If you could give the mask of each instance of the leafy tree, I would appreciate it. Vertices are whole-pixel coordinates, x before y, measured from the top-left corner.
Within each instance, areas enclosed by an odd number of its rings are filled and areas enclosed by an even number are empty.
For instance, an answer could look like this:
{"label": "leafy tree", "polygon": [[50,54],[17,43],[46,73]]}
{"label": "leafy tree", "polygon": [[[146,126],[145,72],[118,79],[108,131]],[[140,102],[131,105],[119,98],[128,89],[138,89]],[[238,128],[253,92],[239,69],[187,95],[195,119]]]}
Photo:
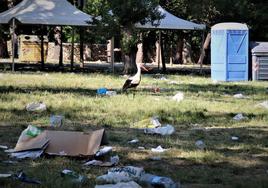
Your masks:
{"label": "leafy tree", "polygon": [[159,2],[156,0],[145,0],[141,1],[129,0],[107,0],[113,14],[120,26],[122,26],[121,33],[122,31],[122,38],[121,43],[122,49],[125,55],[125,64],[124,73],[129,73],[134,71],[136,67],[135,61],[136,45],[139,39],[139,38],[133,24],[140,22],[141,23],[151,22],[160,18],[161,18],[161,13],[158,12],[156,8]]}

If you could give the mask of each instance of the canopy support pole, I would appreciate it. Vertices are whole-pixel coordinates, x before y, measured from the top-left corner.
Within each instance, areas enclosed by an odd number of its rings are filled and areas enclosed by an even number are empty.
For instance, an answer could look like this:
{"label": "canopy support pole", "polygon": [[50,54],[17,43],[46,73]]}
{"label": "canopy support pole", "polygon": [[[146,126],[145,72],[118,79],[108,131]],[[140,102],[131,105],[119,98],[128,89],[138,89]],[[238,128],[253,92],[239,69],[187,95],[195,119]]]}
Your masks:
{"label": "canopy support pole", "polygon": [[41,70],[44,70],[44,44],[43,29],[43,24],[41,27],[41,37],[40,35],[41,39]]}
{"label": "canopy support pole", "polygon": [[15,68],[15,18],[13,18],[12,21],[12,72],[14,72]]}
{"label": "canopy support pole", "polygon": [[71,71],[73,71],[74,65],[74,36],[75,32],[74,31],[74,27],[72,27],[72,32],[71,47],[71,63],[70,61],[71,65]]}
{"label": "canopy support pole", "polygon": [[114,60],[114,37],[112,37],[111,42],[111,49],[110,47],[111,53],[110,51],[111,57],[112,71],[113,75],[115,73]]}
{"label": "canopy support pole", "polygon": [[164,50],[164,44],[166,44],[166,41],[163,41],[163,40],[161,35],[160,42],[161,56],[162,68],[162,72],[165,73],[166,71],[165,57]]}
{"label": "canopy support pole", "polygon": [[84,68],[84,30],[81,26],[80,30],[79,35],[80,33],[80,63],[82,63],[82,67]]}
{"label": "canopy support pole", "polygon": [[162,51],[161,53],[161,32],[159,29],[159,33],[158,46],[158,60],[157,58],[158,64],[158,72],[160,69],[160,65],[161,57],[162,53],[161,55]]}
{"label": "canopy support pole", "polygon": [[63,36],[63,29],[61,25],[60,28],[60,50],[59,61],[59,65],[61,69],[63,66],[63,43],[62,38],[63,40],[62,34]]}

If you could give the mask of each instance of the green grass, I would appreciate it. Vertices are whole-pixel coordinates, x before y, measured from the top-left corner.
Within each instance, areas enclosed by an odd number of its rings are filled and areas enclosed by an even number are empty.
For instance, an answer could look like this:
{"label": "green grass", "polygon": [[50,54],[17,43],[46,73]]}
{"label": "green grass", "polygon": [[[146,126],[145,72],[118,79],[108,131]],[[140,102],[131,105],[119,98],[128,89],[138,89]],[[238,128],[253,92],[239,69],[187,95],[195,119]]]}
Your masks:
{"label": "green grass", "polygon": [[[100,74],[32,73],[0,73],[0,144],[14,148],[21,131],[30,124],[42,127],[44,129],[49,127],[49,118],[52,114],[65,116],[64,126],[59,129],[85,131],[102,127],[106,129],[110,143],[114,148],[113,154],[118,154],[120,158],[120,166],[129,165],[144,167],[147,172],[170,177],[179,182],[185,187],[268,187],[268,110],[256,105],[268,99],[267,88],[268,82],[251,82],[213,83],[209,78],[196,76],[166,75],[167,80],[160,80],[158,75],[144,75],[142,82],[136,91],[131,91],[127,93],[121,93],[120,89],[126,79],[121,76],[104,75]],[[96,177],[105,173],[108,168],[93,167],[87,168],[81,167],[84,160],[64,157],[52,157],[44,156],[36,160],[23,160],[16,164],[7,165],[0,161],[0,173],[16,172],[22,168],[29,175],[43,182],[42,187],[77,187],[61,177],[60,173],[64,168],[69,168],[88,177],[87,181],[79,187],[94,187]],[[147,119],[153,116],[158,116],[162,124],[171,123],[176,129],[176,133],[170,136],[165,137],[153,135],[144,135],[141,131],[131,128],[136,123]],[[48,111],[41,113],[31,113],[24,110],[27,103],[41,101],[47,105]],[[0,179],[0,187],[35,187],[10,179]],[[117,91],[118,95],[111,97],[96,96],[96,90],[101,87],[105,87]],[[165,153],[156,155],[150,152],[150,148],[159,146],[170,149]],[[169,99],[179,91],[184,92],[185,99],[180,103]],[[199,139],[203,140],[207,146],[205,151],[196,150],[195,141]],[[231,118],[238,113],[242,113],[249,118],[242,121],[235,121]],[[249,98],[243,99],[236,99],[232,96],[237,93],[242,93]],[[141,143],[134,145],[130,145],[126,142],[137,137]],[[0,157],[1,161],[9,159],[6,154],[0,149]],[[153,161],[149,158],[160,155],[162,161]],[[155,87],[159,87],[161,92],[156,94],[151,90]],[[239,136],[239,141],[231,141],[231,136]],[[147,150],[139,150],[137,146],[144,146]],[[170,84],[170,81],[176,81],[178,84]]]}

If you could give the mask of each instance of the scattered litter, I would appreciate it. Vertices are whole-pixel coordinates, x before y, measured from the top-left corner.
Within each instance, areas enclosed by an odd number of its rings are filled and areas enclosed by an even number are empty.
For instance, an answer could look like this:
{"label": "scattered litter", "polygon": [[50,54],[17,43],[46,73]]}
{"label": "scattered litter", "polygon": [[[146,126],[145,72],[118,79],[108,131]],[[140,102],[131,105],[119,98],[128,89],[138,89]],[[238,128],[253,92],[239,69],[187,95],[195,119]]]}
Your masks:
{"label": "scattered litter", "polygon": [[37,184],[41,184],[41,182],[37,180],[33,179],[27,177],[25,173],[23,171],[19,171],[18,173],[14,175],[15,179],[17,179],[21,181],[26,183]]}
{"label": "scattered litter", "polygon": [[161,79],[159,80],[167,80],[167,78],[163,76],[159,78]]}
{"label": "scattered litter", "polygon": [[134,139],[130,141],[127,142],[130,144],[135,144],[139,142],[139,140],[138,139]]}
{"label": "scattered litter", "polygon": [[110,146],[105,146],[105,147],[101,149],[98,151],[97,150],[96,156],[99,157],[104,155],[112,151],[112,147]]}
{"label": "scattered litter", "polygon": [[231,139],[233,141],[238,141],[239,139],[240,138],[236,136],[232,136]]}
{"label": "scattered litter", "polygon": [[173,95],[172,100],[174,100],[178,102],[182,101],[184,98],[184,93],[183,92],[179,92],[174,96]]}
{"label": "scattered litter", "polygon": [[52,115],[50,118],[50,126],[55,127],[59,127],[63,125],[64,117],[65,116],[59,115]]}
{"label": "scattered litter", "polygon": [[101,144],[107,144],[107,140],[106,138],[104,129],[97,130],[93,131],[84,132],[70,131],[55,131],[49,130],[41,131],[34,128],[29,127],[22,132],[20,137],[16,145],[15,150],[17,152],[21,151],[25,151],[44,150],[47,154],[51,155],[68,156],[91,156],[95,155],[99,148]]}
{"label": "scattered litter", "polygon": [[179,85],[179,82],[175,81],[171,81],[167,84],[172,85]]}
{"label": "scattered litter", "polygon": [[94,166],[109,167],[117,165],[119,162],[119,158],[116,154],[116,156],[111,157],[109,162],[104,162],[97,160],[93,160],[89,161],[84,164],[86,166],[90,166],[90,165]]}
{"label": "scattered litter", "polygon": [[150,174],[147,173],[142,175],[139,182],[144,185],[149,186],[165,188],[179,188],[180,186],[179,184],[174,182],[171,178],[158,176],[151,174]]}
{"label": "scattered litter", "polygon": [[30,103],[26,105],[26,110],[32,112],[41,112],[46,111],[47,108],[45,103],[41,102],[32,102],[34,103]]}
{"label": "scattered litter", "polygon": [[167,124],[166,126],[154,128],[150,128],[144,129],[144,133],[149,134],[159,134],[163,136],[168,135],[172,135],[175,131],[174,127],[171,125]]}
{"label": "scattered litter", "polygon": [[129,181],[131,182],[125,182],[114,184],[98,185],[95,186],[95,188],[143,188],[140,186],[135,182],[133,181]]}
{"label": "scattered litter", "polygon": [[83,183],[87,178],[84,176],[77,173],[73,171],[68,169],[64,169],[61,173],[61,176],[70,180],[71,182],[76,183]]}
{"label": "scattered litter", "polygon": [[18,140],[18,143],[23,142],[24,142],[28,141],[37,136],[41,134],[42,130],[38,128],[37,127],[32,125],[28,125],[28,127],[24,130],[23,131],[20,136]]}
{"label": "scattered litter", "polygon": [[235,98],[241,99],[245,98],[249,98],[245,96],[241,93],[239,93],[232,96]]}
{"label": "scattered litter", "polygon": [[162,148],[160,144],[158,147],[154,148],[151,149],[152,152],[161,153],[166,151],[167,149]]}
{"label": "scattered litter", "polygon": [[4,150],[8,149],[8,147],[3,145],[0,145],[0,149],[6,149]]}
{"label": "scattered litter", "polygon": [[6,149],[8,150],[4,150],[4,152],[9,153],[15,152],[15,149]]}
{"label": "scattered litter", "polygon": [[153,87],[152,90],[153,93],[160,93],[161,89],[158,87]]}
{"label": "scattered litter", "polygon": [[106,91],[106,93],[105,94],[109,96],[113,96],[117,95],[117,92],[115,91]]}
{"label": "scattered litter", "polygon": [[159,156],[154,156],[150,158],[151,160],[156,161],[160,161],[162,158]]}
{"label": "scattered litter", "polygon": [[35,159],[40,157],[43,154],[44,150],[31,150],[33,151],[29,151],[15,152],[10,154],[12,158],[22,159],[27,158]]}
{"label": "scattered litter", "polygon": [[262,103],[258,104],[258,106],[268,109],[268,101],[263,101]]}
{"label": "scattered litter", "polygon": [[126,167],[116,168],[112,168],[108,170],[108,174],[113,173],[119,174],[124,176],[134,178],[134,179],[136,178],[140,178],[141,176],[141,175],[145,173],[143,168],[131,166],[124,166]]}
{"label": "scattered litter", "polygon": [[24,130],[23,130],[20,136],[14,149],[16,151],[9,150],[13,153],[10,154],[11,156],[12,157],[20,159],[26,158],[30,158],[35,159],[41,156],[48,144],[49,139],[45,137],[42,130],[32,125],[30,125]]}
{"label": "scattered litter", "polygon": [[138,149],[143,150],[145,150],[145,147],[139,146]]}
{"label": "scattered litter", "polygon": [[114,184],[122,182],[128,182],[132,181],[132,178],[116,173],[110,173],[100,176],[99,175],[96,179],[97,184]]}
{"label": "scattered litter", "polygon": [[204,150],[206,147],[205,143],[201,140],[197,140],[195,143],[196,147],[199,149]]}
{"label": "scattered litter", "polygon": [[220,82],[216,80],[212,80],[213,85],[214,84],[218,84]]}
{"label": "scattered litter", "polygon": [[154,128],[162,126],[161,125],[161,124],[158,119],[157,117],[152,117],[151,120],[152,125],[153,123]]}
{"label": "scattered litter", "polygon": [[109,90],[106,88],[101,88],[97,89],[97,94],[100,95],[114,96],[118,94],[117,93],[116,91]]}
{"label": "scattered litter", "polygon": [[8,178],[12,176],[12,174],[0,174],[0,178]]}
{"label": "scattered litter", "polygon": [[[97,184],[115,184],[113,185],[96,185],[95,188],[125,188],[132,188],[133,183],[134,188],[140,188],[140,186],[136,183],[137,182],[142,185],[142,187],[152,187],[173,188],[180,188],[180,184],[179,183],[175,183],[171,178],[158,176],[151,174],[145,173],[144,169],[142,168],[130,166],[125,166],[127,167],[109,169],[107,174],[100,176],[96,179]],[[131,182],[136,181],[132,183]]]}
{"label": "scattered litter", "polygon": [[105,95],[107,91],[107,89],[105,88],[101,88],[97,89],[97,94],[101,95]]}
{"label": "scattered litter", "polygon": [[141,129],[148,128],[156,128],[161,126],[161,124],[158,119],[158,117],[154,116],[156,117],[153,117],[140,121],[136,123],[131,127]]}
{"label": "scattered litter", "polygon": [[6,160],[7,161],[2,161],[2,163],[7,164],[17,164],[18,162],[19,161]]}
{"label": "scattered litter", "polygon": [[234,120],[239,121],[245,119],[247,119],[247,117],[243,116],[244,115],[240,113],[233,117]]}

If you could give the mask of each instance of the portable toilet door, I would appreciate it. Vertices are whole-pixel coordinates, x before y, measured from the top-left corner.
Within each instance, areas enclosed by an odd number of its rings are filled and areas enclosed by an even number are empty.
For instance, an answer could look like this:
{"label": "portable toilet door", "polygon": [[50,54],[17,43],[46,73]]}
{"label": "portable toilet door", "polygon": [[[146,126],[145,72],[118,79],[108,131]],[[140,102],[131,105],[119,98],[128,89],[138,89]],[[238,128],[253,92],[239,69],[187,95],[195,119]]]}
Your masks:
{"label": "portable toilet door", "polygon": [[249,67],[248,58],[248,48],[249,50],[248,34],[249,34],[247,25],[238,23],[220,23],[212,27],[211,50],[211,76],[213,80],[222,81],[247,81],[249,72],[248,71]]}

